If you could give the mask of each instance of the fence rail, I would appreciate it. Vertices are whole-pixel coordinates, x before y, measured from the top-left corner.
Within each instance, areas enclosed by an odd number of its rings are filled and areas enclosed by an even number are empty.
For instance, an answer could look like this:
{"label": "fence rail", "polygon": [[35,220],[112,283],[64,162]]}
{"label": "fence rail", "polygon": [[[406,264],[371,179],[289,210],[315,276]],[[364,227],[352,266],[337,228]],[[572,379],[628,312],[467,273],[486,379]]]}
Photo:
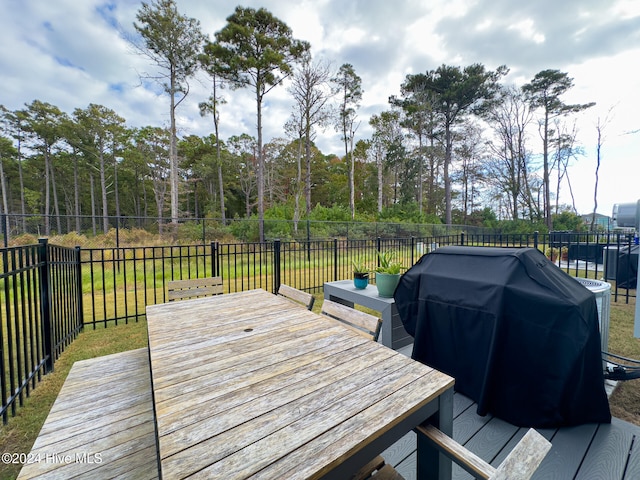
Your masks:
{"label": "fence rail", "polygon": [[612,300],[629,302],[635,296],[638,248],[631,237],[621,235],[559,232],[549,234],[503,235],[467,234],[398,238],[371,238],[364,240],[338,238],[327,240],[221,244],[216,242],[179,246],[103,248],[66,248],[50,245],[44,240],[38,245],[0,249],[3,268],[0,278],[0,387],[3,422],[44,375],[53,368],[54,361],[85,325],[96,328],[138,321],[144,317],[146,305],[166,302],[166,283],[172,280],[222,275],[225,293],[261,288],[275,293],[281,283],[313,293],[320,293],[325,282],[352,278],[352,261],[367,259],[372,268],[376,267],[377,252],[391,250],[406,267],[410,267],[424,254],[438,247],[449,245],[512,247],[535,247],[548,255],[561,268],[572,275],[612,281]]}

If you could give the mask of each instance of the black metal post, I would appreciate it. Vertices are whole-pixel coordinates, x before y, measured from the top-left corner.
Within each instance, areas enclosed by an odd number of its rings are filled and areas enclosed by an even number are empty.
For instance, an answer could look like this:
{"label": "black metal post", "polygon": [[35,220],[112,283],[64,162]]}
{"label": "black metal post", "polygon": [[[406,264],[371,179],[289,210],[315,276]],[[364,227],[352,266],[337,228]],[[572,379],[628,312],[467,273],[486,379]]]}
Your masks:
{"label": "black metal post", "polygon": [[333,238],[333,255],[334,259],[333,263],[334,265],[333,280],[337,282],[338,276],[338,242],[337,238]]}
{"label": "black metal post", "polygon": [[8,217],[6,214],[2,214],[1,219],[2,217],[2,227],[3,233],[4,247],[7,248],[8,246]]}
{"label": "black metal post", "polygon": [[211,242],[210,245],[211,250],[211,254],[212,276],[220,276],[220,267],[218,259],[218,249],[219,245],[218,242]]}
{"label": "black metal post", "polygon": [[310,244],[310,236],[311,238],[310,231],[310,221],[308,218],[306,223],[307,233],[307,261],[309,262],[311,261],[310,254],[310,249],[311,251]]}
{"label": "black metal post", "polygon": [[281,282],[281,242],[279,239],[275,239],[273,243],[273,247],[274,255],[273,254],[274,262],[273,269],[274,273],[273,278],[274,282],[273,289],[273,293],[277,292],[280,286]]}
{"label": "black metal post", "polygon": [[84,325],[83,302],[83,290],[82,273],[81,250],[81,246],[75,246],[76,262],[77,288],[77,313],[80,330],[83,330]]}
{"label": "black metal post", "polygon": [[54,368],[55,353],[54,344],[52,319],[51,318],[51,302],[49,277],[50,273],[49,266],[49,260],[48,241],[46,237],[39,239],[39,253],[40,287],[40,305],[41,317],[43,325],[43,343],[46,371],[51,373]]}

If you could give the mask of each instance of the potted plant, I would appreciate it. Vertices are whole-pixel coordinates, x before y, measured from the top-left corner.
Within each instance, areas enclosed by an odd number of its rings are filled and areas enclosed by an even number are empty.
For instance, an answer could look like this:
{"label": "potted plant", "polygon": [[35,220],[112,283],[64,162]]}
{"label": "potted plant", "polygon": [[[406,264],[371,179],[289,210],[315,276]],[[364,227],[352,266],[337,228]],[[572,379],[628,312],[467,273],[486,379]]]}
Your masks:
{"label": "potted plant", "polygon": [[369,268],[365,261],[358,259],[352,261],[353,271],[354,285],[356,289],[364,289],[368,286],[370,269]]}
{"label": "potted plant", "polygon": [[396,261],[394,253],[389,251],[378,252],[378,257],[379,263],[375,270],[376,274],[376,284],[379,296],[385,298],[390,298],[392,297],[399,282],[401,273],[404,268],[400,262]]}

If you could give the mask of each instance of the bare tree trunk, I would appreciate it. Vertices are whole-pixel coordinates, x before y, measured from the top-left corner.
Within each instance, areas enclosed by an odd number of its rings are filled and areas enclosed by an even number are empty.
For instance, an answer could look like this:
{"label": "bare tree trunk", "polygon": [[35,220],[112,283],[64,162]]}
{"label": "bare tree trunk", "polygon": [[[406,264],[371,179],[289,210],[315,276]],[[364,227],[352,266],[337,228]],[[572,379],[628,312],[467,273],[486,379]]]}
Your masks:
{"label": "bare tree trunk", "polygon": [[384,182],[383,173],[383,164],[381,152],[379,146],[378,146],[375,153],[376,157],[377,172],[378,186],[378,212],[381,213],[383,208],[383,180]]}
{"label": "bare tree trunk", "polygon": [[307,127],[305,135],[305,147],[306,167],[305,182],[305,187],[306,209],[307,217],[309,217],[312,208],[311,203],[311,137],[310,129],[311,128]]}
{"label": "bare tree trunk", "polygon": [[543,146],[543,172],[544,208],[544,212],[545,222],[550,232],[553,227],[553,223],[551,213],[550,186],[548,152],[548,128],[549,122],[548,113],[545,111]]}
{"label": "bare tree trunk", "polygon": [[3,211],[5,215],[5,221],[4,230],[6,234],[6,238],[9,238],[10,227],[9,222],[9,210],[7,189],[7,185],[5,173],[4,171],[2,158],[0,155],[0,185],[2,189],[2,193]]}
{"label": "bare tree trunk", "polygon": [[353,220],[355,217],[355,178],[354,180],[355,172],[355,160],[353,154],[353,132],[350,137],[350,151],[349,155],[350,163],[350,173],[349,177],[350,187],[350,205],[351,219]]}
{"label": "bare tree trunk", "polygon": [[264,243],[264,162],[262,129],[262,108],[260,92],[256,91],[257,111],[258,154],[257,177],[258,209],[259,233],[259,241]]}
{"label": "bare tree trunk", "polygon": [[50,174],[53,194],[54,204],[54,208],[56,219],[56,223],[58,234],[62,234],[61,222],[59,205],[57,192],[57,188],[55,180],[55,176],[52,161],[49,161],[49,166],[51,170]]}
{"label": "bare tree trunk", "polygon": [[104,153],[101,145],[99,158],[100,166],[100,178],[101,190],[102,206],[103,228],[103,233],[107,235],[109,227],[108,216],[108,203],[107,196],[106,175],[105,170]]}
{"label": "bare tree trunk", "polygon": [[178,175],[177,144],[176,137],[177,139],[175,112],[176,107],[175,100],[175,91],[176,81],[175,74],[172,70],[170,81],[170,131],[170,164],[171,206],[171,220],[177,227],[178,217]]}
{"label": "bare tree trunk", "polygon": [[24,193],[25,190],[24,185],[22,164],[21,139],[18,139],[18,167],[20,187],[21,204],[22,224],[22,229],[23,233],[26,233],[26,205]]}
{"label": "bare tree trunk", "polygon": [[[302,139],[300,136],[298,139],[297,168],[297,175],[294,196],[295,203],[294,208],[293,222],[294,226],[294,232],[298,232],[298,224],[300,217],[300,202],[302,191],[302,166],[301,162],[302,158]],[[307,204],[307,213],[308,215],[309,209]]]}
{"label": "bare tree trunk", "polygon": [[81,229],[80,214],[81,214],[80,207],[80,203],[79,192],[80,188],[79,184],[78,163],[78,159],[74,151],[74,206],[75,216],[76,230],[79,235],[81,233]]}
{"label": "bare tree trunk", "polygon": [[91,207],[92,227],[93,235],[95,236],[97,235],[96,214],[96,208],[95,195],[94,178],[93,173],[90,174],[91,200]]}
{"label": "bare tree trunk", "polygon": [[423,194],[424,196],[423,189],[424,161],[423,154],[423,140],[422,131],[420,131],[418,135],[419,143],[419,154],[418,156],[419,160],[418,183],[418,199],[419,213],[422,214],[423,212]]}
{"label": "bare tree trunk", "polygon": [[446,124],[445,139],[446,144],[445,149],[445,157],[443,174],[444,178],[445,194],[445,208],[446,224],[449,225],[452,223],[452,209],[451,186],[451,180],[449,174],[449,167],[451,162],[452,152],[452,137],[449,124]]}
{"label": "bare tree trunk", "polygon": [[45,236],[50,236],[50,196],[50,179],[49,175],[50,169],[49,165],[50,161],[49,149],[45,146],[45,153],[44,151],[45,161],[44,169],[45,179],[45,206],[44,210],[45,218]]}

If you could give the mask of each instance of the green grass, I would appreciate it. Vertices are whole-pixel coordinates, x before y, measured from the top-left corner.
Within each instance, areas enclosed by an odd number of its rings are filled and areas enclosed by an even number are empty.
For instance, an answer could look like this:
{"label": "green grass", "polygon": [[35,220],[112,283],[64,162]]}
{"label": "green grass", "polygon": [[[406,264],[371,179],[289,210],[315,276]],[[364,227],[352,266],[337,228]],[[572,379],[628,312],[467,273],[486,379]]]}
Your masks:
{"label": "green grass", "polygon": [[[68,347],[55,364],[55,369],[53,373],[46,375],[22,406],[17,409],[17,416],[9,418],[9,424],[0,426],[0,453],[28,453],[40,430],[74,362],[105,355],[147,346],[147,336],[146,321],[106,328],[99,327],[95,330],[88,329],[80,334],[76,340]],[[0,463],[0,480],[8,480],[16,478],[21,466]]]}
{"label": "green grass", "polygon": [[[628,305],[622,301],[616,303],[612,302],[611,307],[609,341],[609,350],[613,353],[635,359],[640,359],[640,339],[633,337],[635,306],[635,298]],[[640,426],[640,378],[623,382],[619,382],[617,387],[610,399],[610,404],[612,415]]]}

